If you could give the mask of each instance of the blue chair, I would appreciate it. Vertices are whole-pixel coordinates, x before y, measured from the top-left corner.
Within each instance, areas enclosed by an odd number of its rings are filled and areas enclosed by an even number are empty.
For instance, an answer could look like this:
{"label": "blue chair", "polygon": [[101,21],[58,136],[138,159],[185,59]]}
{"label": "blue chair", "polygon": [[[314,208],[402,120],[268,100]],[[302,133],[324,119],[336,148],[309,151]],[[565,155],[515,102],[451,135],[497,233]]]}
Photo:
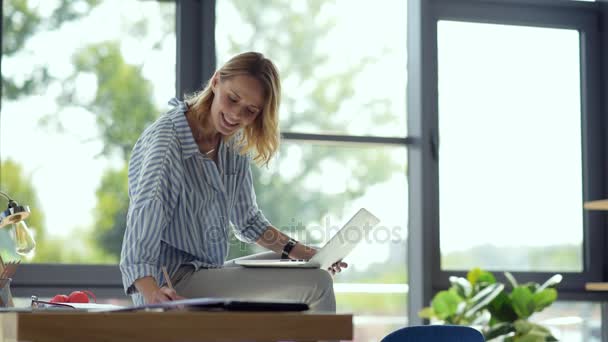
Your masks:
{"label": "blue chair", "polygon": [[485,342],[483,335],[478,331],[472,328],[466,326],[446,325],[427,325],[423,326],[405,327],[393,332],[382,339],[381,342]]}

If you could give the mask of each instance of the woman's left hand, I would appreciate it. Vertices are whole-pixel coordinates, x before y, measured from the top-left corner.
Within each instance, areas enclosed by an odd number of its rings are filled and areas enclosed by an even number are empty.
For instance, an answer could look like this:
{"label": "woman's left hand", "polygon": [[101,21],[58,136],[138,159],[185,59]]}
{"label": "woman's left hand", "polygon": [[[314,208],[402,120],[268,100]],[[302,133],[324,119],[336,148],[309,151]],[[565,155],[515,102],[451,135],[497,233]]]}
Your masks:
{"label": "woman's left hand", "polygon": [[343,268],[347,268],[348,266],[348,264],[342,261],[338,261],[330,267],[328,269],[329,272],[333,275],[342,271]]}
{"label": "woman's left hand", "polygon": [[[313,247],[305,245],[300,245],[298,244],[294,250],[295,253],[292,253],[291,257],[295,259],[302,259],[309,260],[317,253],[317,249]],[[340,260],[328,268],[327,271],[334,275],[342,271],[342,269],[347,268],[348,264]]]}

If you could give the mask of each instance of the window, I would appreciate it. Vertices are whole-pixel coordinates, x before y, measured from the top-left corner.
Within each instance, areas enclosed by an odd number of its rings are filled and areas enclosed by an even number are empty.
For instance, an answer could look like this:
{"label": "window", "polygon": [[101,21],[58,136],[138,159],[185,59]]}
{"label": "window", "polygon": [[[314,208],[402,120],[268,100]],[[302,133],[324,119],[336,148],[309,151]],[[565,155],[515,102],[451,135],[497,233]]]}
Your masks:
{"label": "window", "polygon": [[[606,83],[602,57],[606,50],[604,33],[599,29],[604,23],[605,9],[596,3],[579,1],[557,2],[515,1],[434,0],[430,1],[410,1],[410,26],[411,94],[408,98],[411,138],[419,142],[420,149],[410,149],[409,169],[413,171],[409,180],[412,223],[409,228],[410,252],[415,258],[410,258],[410,322],[420,323],[411,315],[427,304],[436,292],[449,286],[449,277],[476,266],[496,271],[510,270],[521,282],[540,282],[555,273],[561,273],[564,278],[558,288],[560,300],[571,301],[602,301],[605,294],[584,291],[586,282],[605,280],[605,216],[583,210],[583,201],[605,197],[605,130],[603,98]],[[586,326],[564,328],[559,337],[582,336],[582,340],[592,340]],[[571,312],[563,310],[555,316],[570,316]],[[573,324],[555,319],[552,324]]]}
{"label": "window", "polygon": [[[38,246],[34,255],[26,261],[33,263],[118,263],[126,210],[128,203],[126,169],[129,153],[140,132],[166,108],[166,103],[175,93],[175,3],[169,2],[137,1],[80,1],[62,2],[48,1],[30,2],[4,0],[3,4],[2,117],[0,153],[2,165],[0,186],[17,200],[32,207],[33,213],[28,222],[36,236]],[[11,243],[5,230],[1,242],[7,258]]]}
{"label": "window", "polygon": [[[280,1],[218,0],[216,10],[216,41],[218,66],[231,56],[242,51],[253,50],[262,52],[276,63],[282,78],[281,128],[284,137],[279,155],[268,169],[253,168],[257,198],[261,208],[274,225],[291,234],[322,245],[359,207],[366,207],[383,221],[368,241],[358,246],[346,260],[351,263],[349,269],[335,278],[338,311],[355,313],[355,341],[377,341],[391,331],[407,324],[406,231],[407,214],[405,82],[406,78],[406,3],[402,1],[382,1],[373,5],[365,2],[341,1]],[[232,247],[231,257],[248,253],[247,246]]]}
{"label": "window", "polygon": [[444,21],[439,21],[438,26],[439,153],[441,269],[467,269],[478,267],[494,270],[538,271],[582,271],[583,215],[580,76],[579,33],[575,30]]}

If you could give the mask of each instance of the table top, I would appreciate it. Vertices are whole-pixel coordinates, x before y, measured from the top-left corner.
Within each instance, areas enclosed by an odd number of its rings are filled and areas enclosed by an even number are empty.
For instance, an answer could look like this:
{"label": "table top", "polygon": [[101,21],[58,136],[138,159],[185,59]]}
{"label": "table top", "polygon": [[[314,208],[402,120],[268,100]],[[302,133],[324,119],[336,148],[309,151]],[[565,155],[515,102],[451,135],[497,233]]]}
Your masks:
{"label": "table top", "polygon": [[320,314],[289,312],[285,313],[259,312],[225,312],[171,311],[167,312],[38,312],[28,313],[22,312],[0,313],[0,320],[0,342],[29,341],[36,342],[67,341],[161,341],[165,342],[174,341],[312,341],[321,339],[330,340],[352,340],[353,328],[351,314]]}

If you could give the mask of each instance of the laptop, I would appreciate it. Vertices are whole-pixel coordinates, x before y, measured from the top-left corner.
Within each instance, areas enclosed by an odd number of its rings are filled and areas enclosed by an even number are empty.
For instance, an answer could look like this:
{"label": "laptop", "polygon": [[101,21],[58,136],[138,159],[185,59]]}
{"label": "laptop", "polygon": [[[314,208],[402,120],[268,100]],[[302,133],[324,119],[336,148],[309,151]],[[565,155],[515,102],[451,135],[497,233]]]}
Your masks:
{"label": "laptop", "polygon": [[345,258],[355,247],[380,221],[378,218],[365,209],[363,207],[309,260],[284,259],[274,260],[257,260],[239,259],[235,260],[235,264],[247,267],[286,268],[317,268],[326,269],[335,263]]}

